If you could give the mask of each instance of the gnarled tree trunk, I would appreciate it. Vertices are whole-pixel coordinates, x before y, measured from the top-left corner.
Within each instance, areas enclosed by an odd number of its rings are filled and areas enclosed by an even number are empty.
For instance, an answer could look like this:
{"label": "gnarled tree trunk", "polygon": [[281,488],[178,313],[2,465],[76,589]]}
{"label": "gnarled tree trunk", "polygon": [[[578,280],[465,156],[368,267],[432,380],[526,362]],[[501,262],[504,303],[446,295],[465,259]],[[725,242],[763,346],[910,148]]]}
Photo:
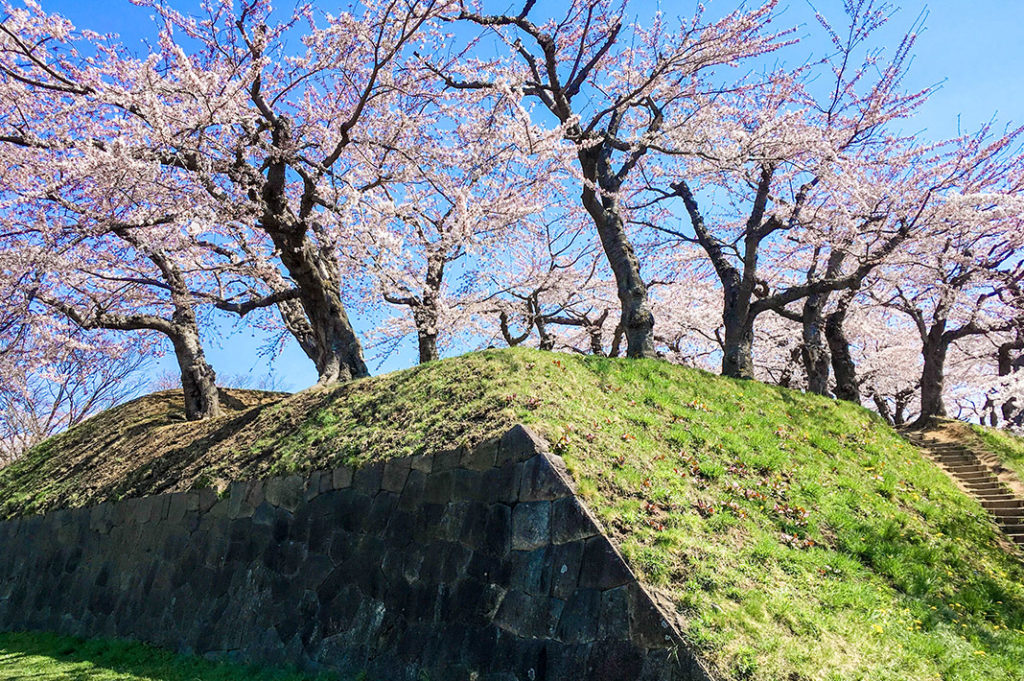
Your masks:
{"label": "gnarled tree trunk", "polygon": [[860,388],[856,373],[856,366],[853,360],[848,339],[845,334],[844,324],[852,296],[844,296],[835,310],[828,316],[825,326],[825,334],[831,356],[831,363],[835,378],[835,396],[839,399],[861,404]]}
{"label": "gnarled tree trunk", "polygon": [[923,349],[924,364],[922,372],[921,385],[921,408],[918,423],[926,423],[931,417],[942,417],[948,415],[943,398],[944,380],[944,367],[949,346],[949,342],[943,333],[945,324],[936,324],[928,333]]}
{"label": "gnarled tree trunk", "polygon": [[[340,295],[340,275],[338,263],[332,254],[317,246],[309,236],[312,207],[305,200],[298,216],[294,214],[289,205],[286,180],[288,167],[283,157],[268,163],[266,178],[262,191],[263,209],[260,226],[269,235],[280,254],[281,261],[298,289],[298,297],[307,318],[313,344],[312,358],[317,370],[320,384],[344,381],[368,375],[360,343],[349,320]],[[286,149],[292,143],[289,121],[279,116],[271,133],[275,148]]]}
{"label": "gnarled tree trunk", "polygon": [[[632,358],[655,357],[654,338],[654,318],[648,299],[647,287],[641,276],[638,259],[625,231],[625,226],[617,196],[620,183],[608,163],[608,151],[602,146],[579,150],[578,155],[586,181],[581,199],[597,229],[601,243],[616,280],[617,294],[621,308],[620,325],[626,340],[626,356]],[[594,184],[601,187],[601,197],[595,192]]]}
{"label": "gnarled tree trunk", "polygon": [[215,372],[206,359],[200,341],[197,330],[193,327],[181,327],[179,331],[170,337],[172,342],[181,377],[185,407],[185,415],[188,420],[199,420],[219,416],[221,412]]}

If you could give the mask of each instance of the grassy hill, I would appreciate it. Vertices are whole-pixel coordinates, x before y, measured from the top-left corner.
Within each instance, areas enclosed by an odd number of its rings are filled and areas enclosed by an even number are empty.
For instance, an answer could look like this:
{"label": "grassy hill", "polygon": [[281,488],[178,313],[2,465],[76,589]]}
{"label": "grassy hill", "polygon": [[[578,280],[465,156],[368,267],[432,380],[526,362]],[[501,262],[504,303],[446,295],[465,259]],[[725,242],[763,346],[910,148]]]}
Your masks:
{"label": "grassy hill", "polygon": [[473,354],[330,389],[316,389],[288,397],[234,390],[235,409],[213,423],[184,424],[170,394],[159,394],[119,407],[41,445],[22,461],[0,471],[0,507],[5,515],[244,479],[446,449],[502,433],[514,422],[530,423],[565,459],[582,495],[645,581],[674,603],[682,628],[721,679],[1018,680],[1024,678],[1024,569],[976,503],[872,413],[856,406],[753,382],[728,379],[656,361],[611,360],[514,349]]}

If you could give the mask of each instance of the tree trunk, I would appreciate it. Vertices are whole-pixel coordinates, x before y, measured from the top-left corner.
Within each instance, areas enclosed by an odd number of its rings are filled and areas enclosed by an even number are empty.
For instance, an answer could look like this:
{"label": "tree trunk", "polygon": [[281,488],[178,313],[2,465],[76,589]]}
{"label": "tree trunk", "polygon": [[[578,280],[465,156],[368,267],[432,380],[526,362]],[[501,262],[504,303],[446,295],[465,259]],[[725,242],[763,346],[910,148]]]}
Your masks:
{"label": "tree trunk", "polygon": [[[617,195],[619,183],[608,164],[607,153],[603,146],[581,149],[578,154],[586,182],[583,191],[582,200],[596,227],[603,248],[616,280],[618,297],[621,307],[621,325],[626,341],[626,356],[632,358],[655,357],[654,336],[654,317],[649,304],[646,286],[641,277],[638,259],[626,233]],[[601,186],[601,196],[594,190],[594,184]]]}
{"label": "tree trunk", "polygon": [[417,330],[418,347],[420,364],[438,360],[439,356],[437,345],[438,334],[437,329],[437,311],[423,303],[414,306],[413,311],[414,322]]}
{"label": "tree trunk", "polygon": [[891,426],[897,425],[894,417],[885,398],[872,391],[871,397],[880,416]]}
{"label": "tree trunk", "polygon": [[831,355],[831,361],[836,383],[835,390],[835,396],[840,399],[860,404],[861,400],[859,384],[856,374],[856,366],[852,358],[849,342],[845,334],[844,325],[850,298],[843,298],[834,312],[828,316],[825,327],[825,335]]}
{"label": "tree trunk", "polygon": [[727,312],[724,316],[725,326],[725,334],[722,369],[722,375],[735,378],[754,379],[754,368],[752,356],[753,336],[753,326],[752,321],[747,314],[730,313],[727,305]]}
{"label": "tree trunk", "polygon": [[[1016,357],[1012,356],[1013,351],[1024,349],[1024,338],[1019,331],[1017,337],[1014,341],[1005,343],[999,346],[997,354],[997,360],[998,376],[1005,377],[1024,368],[1024,354],[1018,352]],[[1024,410],[1020,409],[1016,398],[1012,397],[1003,402],[999,409],[1005,426],[1020,425],[1024,415]]]}
{"label": "tree trunk", "polygon": [[915,392],[915,388],[907,388],[897,392],[894,399],[895,407],[893,418],[894,425],[901,426],[905,424],[906,420],[905,416],[906,410],[910,403]]}
{"label": "tree trunk", "polygon": [[[268,164],[262,195],[264,209],[259,225],[271,238],[279,253],[282,262],[299,291],[299,300],[309,323],[314,347],[311,358],[317,368],[320,384],[344,381],[368,375],[360,343],[350,322],[340,296],[341,279],[337,260],[330,251],[318,247],[309,236],[312,206],[304,206],[296,216],[289,206],[286,180],[288,168],[284,160],[274,160]],[[287,148],[291,143],[290,125],[286,117],[280,117],[272,132],[274,147]]]}
{"label": "tree trunk", "polygon": [[171,338],[180,372],[185,404],[186,418],[191,421],[219,416],[221,412],[215,372],[206,360],[196,329],[185,328]]}
{"label": "tree trunk", "polygon": [[941,417],[947,414],[943,398],[944,380],[944,366],[949,344],[943,332],[944,324],[938,324],[931,329],[923,348],[924,364],[921,381],[921,407],[918,423],[923,424],[933,417]]}
{"label": "tree trunk", "polygon": [[823,333],[823,308],[829,296],[825,294],[814,294],[808,297],[804,304],[802,318],[802,338],[801,357],[807,378],[807,388],[809,392],[824,395],[828,394],[828,383],[830,371],[830,359]]}

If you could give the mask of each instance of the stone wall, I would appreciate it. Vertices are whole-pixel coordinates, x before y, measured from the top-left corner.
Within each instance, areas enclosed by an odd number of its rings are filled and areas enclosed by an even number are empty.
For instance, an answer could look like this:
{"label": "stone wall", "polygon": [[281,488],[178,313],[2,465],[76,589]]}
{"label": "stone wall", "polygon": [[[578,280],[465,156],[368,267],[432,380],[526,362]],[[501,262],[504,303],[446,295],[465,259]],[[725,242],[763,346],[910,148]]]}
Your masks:
{"label": "stone wall", "polygon": [[168,494],[0,522],[0,630],[50,630],[72,635],[130,638],[208,656],[339,671],[343,678],[365,671],[368,679],[430,681],[661,680],[709,678],[576,497],[559,458],[546,452],[543,442],[518,425],[501,438],[468,450],[391,460],[385,463],[232,485],[223,499],[208,491]]}

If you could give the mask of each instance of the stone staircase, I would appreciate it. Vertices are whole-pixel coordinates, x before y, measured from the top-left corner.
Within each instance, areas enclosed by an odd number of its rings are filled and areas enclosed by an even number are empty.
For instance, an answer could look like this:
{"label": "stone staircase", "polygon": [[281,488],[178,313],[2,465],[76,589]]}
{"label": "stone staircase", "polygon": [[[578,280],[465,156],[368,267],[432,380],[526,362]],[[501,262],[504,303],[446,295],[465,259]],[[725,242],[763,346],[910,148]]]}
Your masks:
{"label": "stone staircase", "polygon": [[941,441],[920,432],[904,432],[907,439],[922,450],[935,461],[970,494],[978,499],[1008,539],[1019,547],[1024,547],[1024,499],[1017,496],[999,480],[996,470],[971,449],[957,443]]}

